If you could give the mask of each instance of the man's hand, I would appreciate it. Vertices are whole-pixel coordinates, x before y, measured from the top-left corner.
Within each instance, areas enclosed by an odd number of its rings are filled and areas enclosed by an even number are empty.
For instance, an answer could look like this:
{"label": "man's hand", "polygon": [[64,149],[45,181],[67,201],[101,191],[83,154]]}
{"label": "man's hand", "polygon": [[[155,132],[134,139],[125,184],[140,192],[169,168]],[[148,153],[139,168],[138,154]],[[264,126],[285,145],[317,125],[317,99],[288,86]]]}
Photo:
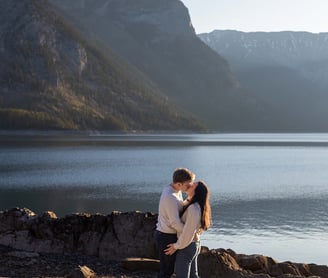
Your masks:
{"label": "man's hand", "polygon": [[175,253],[177,249],[175,249],[173,244],[170,244],[166,246],[168,247],[168,248],[164,250],[164,253],[167,255],[173,255]]}

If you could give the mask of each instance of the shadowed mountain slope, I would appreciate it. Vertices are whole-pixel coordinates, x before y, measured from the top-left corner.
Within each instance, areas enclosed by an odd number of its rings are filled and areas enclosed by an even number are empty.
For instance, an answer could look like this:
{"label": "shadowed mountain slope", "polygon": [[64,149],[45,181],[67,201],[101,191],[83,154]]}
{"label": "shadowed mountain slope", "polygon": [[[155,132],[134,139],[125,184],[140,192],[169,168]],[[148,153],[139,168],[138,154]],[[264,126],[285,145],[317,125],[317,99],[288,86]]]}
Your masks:
{"label": "shadowed mountain slope", "polygon": [[67,22],[49,2],[44,0],[38,1],[34,0],[12,1],[0,0],[0,128],[13,129],[79,129],[122,130],[126,131],[137,130],[204,130],[204,126],[181,110],[176,109],[150,80],[135,68],[114,54],[109,47],[104,48],[85,37]]}
{"label": "shadowed mountain slope", "polygon": [[97,1],[87,0],[68,1],[64,0],[51,0],[55,5],[60,8],[70,21],[93,37],[110,47],[117,53],[134,65],[152,79],[167,96],[171,100],[178,106],[198,117],[212,129],[221,130],[248,130],[264,128],[267,124],[263,106],[246,91],[241,88],[238,81],[231,72],[228,63],[199,39],[196,35],[192,26],[187,8],[178,0],[101,0]]}

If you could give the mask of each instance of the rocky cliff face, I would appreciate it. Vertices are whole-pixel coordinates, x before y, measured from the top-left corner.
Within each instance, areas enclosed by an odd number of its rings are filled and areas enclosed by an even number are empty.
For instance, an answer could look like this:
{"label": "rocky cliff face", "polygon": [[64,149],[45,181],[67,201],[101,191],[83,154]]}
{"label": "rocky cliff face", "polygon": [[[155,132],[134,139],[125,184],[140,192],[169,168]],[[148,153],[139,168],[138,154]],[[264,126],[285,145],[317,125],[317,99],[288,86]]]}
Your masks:
{"label": "rocky cliff face", "polygon": [[257,101],[239,87],[239,83],[231,71],[226,61],[207,46],[196,36],[190,20],[187,8],[178,0],[140,0],[136,1],[130,0],[104,0],[100,1],[84,0],[71,1],[59,0],[52,0],[53,4],[60,8],[74,24],[82,30],[87,31],[96,39],[111,47],[120,55],[125,58],[152,79],[168,97],[180,107],[198,117],[213,129],[239,130],[246,129],[257,129],[262,123],[258,113],[265,111]]}
{"label": "rocky cliff face", "polygon": [[[142,261],[136,264],[136,260],[124,260],[129,257],[156,259],[157,253],[153,240],[153,234],[158,215],[152,213],[132,212],[125,213],[113,212],[108,215],[97,215],[79,214],[69,215],[63,218],[57,218],[54,212],[48,212],[38,215],[27,209],[20,209],[16,208],[0,212],[0,244],[24,251],[32,252],[30,257],[28,253],[23,254],[25,258],[35,258],[40,253],[51,253],[62,254],[77,253],[95,256],[105,260],[123,260],[126,267],[131,268],[141,266],[154,268],[154,260],[148,261]],[[236,254],[233,250],[216,249],[210,250],[204,246],[199,259],[199,265],[200,275],[207,278],[218,277],[236,278],[243,277],[249,278],[253,277],[264,278],[277,277],[281,278],[288,277],[294,278],[307,277],[328,277],[328,266],[311,265],[288,262],[278,262],[272,258],[259,255]]]}
{"label": "rocky cliff face", "polygon": [[164,130],[187,129],[202,129],[201,125],[191,117],[178,112],[154,84],[139,71],[117,56],[108,48],[101,50],[97,43],[89,40],[68,23],[52,6],[47,0],[8,1],[0,0],[0,60],[0,115],[1,119],[0,128],[92,129],[113,130]]}
{"label": "rocky cliff face", "polygon": [[139,1],[129,0],[116,1],[108,0],[98,4],[98,5],[94,11],[97,16],[104,17],[112,17],[118,20],[135,24],[141,23],[156,26],[160,31],[169,35],[176,36],[181,35],[185,36],[187,35],[191,36],[195,34],[189,15],[182,2],[173,0],[159,0],[155,2],[151,0],[143,0]]}
{"label": "rocky cliff face", "polygon": [[187,35],[191,36],[195,35],[188,12],[182,2],[175,0],[159,0],[155,2],[151,0],[140,0],[136,1],[132,0],[102,0],[96,1],[84,0],[74,1],[70,3],[66,1],[58,0],[53,0],[52,3],[69,13],[82,16],[83,15],[90,19],[95,17],[101,20],[111,20],[119,22],[124,22],[134,24],[139,24],[139,23],[152,25],[158,29],[159,31],[173,36],[180,35],[186,36]]}

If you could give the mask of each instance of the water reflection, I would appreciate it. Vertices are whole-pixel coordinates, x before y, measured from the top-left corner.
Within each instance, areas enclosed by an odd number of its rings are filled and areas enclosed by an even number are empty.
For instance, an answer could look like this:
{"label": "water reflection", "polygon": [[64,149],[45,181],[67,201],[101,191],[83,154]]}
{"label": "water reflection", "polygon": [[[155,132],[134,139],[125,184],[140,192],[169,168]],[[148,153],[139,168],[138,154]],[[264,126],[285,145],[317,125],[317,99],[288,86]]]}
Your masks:
{"label": "water reflection", "polygon": [[[0,137],[0,210],[12,207],[27,207],[38,213],[51,209],[60,216],[76,212],[100,213],[107,214],[114,210],[127,211],[136,210],[156,212],[162,187],[170,182],[172,171],[179,166],[184,166],[196,171],[197,179],[204,179],[211,187],[211,199],[213,211],[213,227],[203,235],[203,243],[213,248],[220,247],[236,249],[236,251],[248,253],[263,253],[281,260],[287,259],[310,262],[327,263],[328,209],[328,148],[324,146],[314,145],[318,142],[328,142],[327,135],[319,137],[315,140],[306,136],[284,138],[251,135],[238,138],[243,142],[256,142],[261,139],[265,144],[259,146],[246,144],[226,145],[221,143],[226,140],[232,143],[239,139],[234,135],[217,137],[213,135],[196,137],[184,136],[136,136],[131,139],[124,135],[109,138],[101,136],[82,138],[40,138],[35,141],[22,139],[3,141]],[[293,144],[275,145],[267,142],[277,142],[282,143],[289,140]],[[317,147],[302,146],[304,141]],[[182,145],[188,140],[194,143]],[[307,254],[302,251],[301,247],[306,248]]]}

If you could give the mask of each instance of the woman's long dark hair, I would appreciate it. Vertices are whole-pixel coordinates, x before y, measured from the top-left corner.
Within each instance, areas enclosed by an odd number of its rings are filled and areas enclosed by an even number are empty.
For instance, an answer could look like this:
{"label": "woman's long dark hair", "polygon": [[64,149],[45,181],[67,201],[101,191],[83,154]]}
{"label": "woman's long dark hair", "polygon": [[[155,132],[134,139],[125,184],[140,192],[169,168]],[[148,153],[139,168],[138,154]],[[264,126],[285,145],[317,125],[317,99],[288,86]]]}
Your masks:
{"label": "woman's long dark hair", "polygon": [[187,206],[186,205],[181,213],[181,217],[183,214],[190,205],[197,202],[200,206],[201,210],[201,229],[206,230],[210,227],[211,223],[211,209],[209,201],[210,192],[208,187],[204,182],[200,181],[199,181],[197,186],[195,189],[195,193],[190,202]]}

